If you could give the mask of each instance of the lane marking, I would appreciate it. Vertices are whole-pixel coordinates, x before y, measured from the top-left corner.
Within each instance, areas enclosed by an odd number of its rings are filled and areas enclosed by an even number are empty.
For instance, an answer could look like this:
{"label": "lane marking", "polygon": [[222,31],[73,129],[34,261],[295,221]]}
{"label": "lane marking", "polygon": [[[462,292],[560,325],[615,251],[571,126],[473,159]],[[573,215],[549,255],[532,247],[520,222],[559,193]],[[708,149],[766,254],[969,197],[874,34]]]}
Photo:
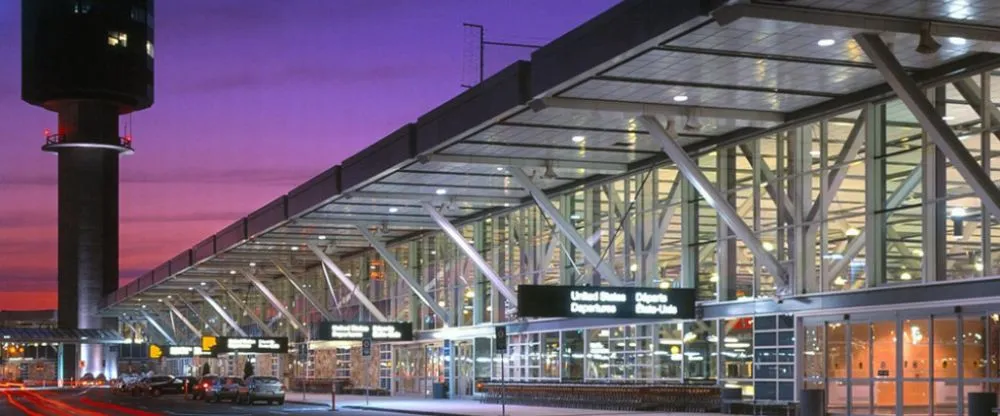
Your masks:
{"label": "lane marking", "polygon": [[79,393],[76,393],[75,396],[82,396],[88,393],[91,389],[92,388],[88,388]]}

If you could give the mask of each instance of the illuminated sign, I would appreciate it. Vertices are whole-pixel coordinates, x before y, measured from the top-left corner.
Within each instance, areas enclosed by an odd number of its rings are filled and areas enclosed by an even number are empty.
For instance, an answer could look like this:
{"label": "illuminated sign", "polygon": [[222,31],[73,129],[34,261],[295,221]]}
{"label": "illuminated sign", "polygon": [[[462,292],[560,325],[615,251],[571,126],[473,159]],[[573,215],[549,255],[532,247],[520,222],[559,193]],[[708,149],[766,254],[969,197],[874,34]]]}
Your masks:
{"label": "illuminated sign", "polygon": [[[288,339],[285,337],[203,337],[202,346],[213,345],[210,349],[212,354],[235,353],[288,353]],[[215,342],[210,341],[206,338],[213,338]]]}
{"label": "illuminated sign", "polygon": [[562,286],[542,285],[519,285],[518,290],[518,315],[525,317],[579,317],[624,318],[693,319],[695,315],[695,294],[693,289],[668,289],[621,287]]}
{"label": "illuminated sign", "polygon": [[319,325],[314,340],[327,341],[360,341],[368,337],[376,342],[413,341],[413,329],[411,323],[364,323],[342,322],[325,322]]}
{"label": "illuminated sign", "polygon": [[149,349],[149,357],[153,359],[162,358],[189,358],[199,356],[207,356],[211,354],[203,350],[201,346],[169,346],[150,344]]}

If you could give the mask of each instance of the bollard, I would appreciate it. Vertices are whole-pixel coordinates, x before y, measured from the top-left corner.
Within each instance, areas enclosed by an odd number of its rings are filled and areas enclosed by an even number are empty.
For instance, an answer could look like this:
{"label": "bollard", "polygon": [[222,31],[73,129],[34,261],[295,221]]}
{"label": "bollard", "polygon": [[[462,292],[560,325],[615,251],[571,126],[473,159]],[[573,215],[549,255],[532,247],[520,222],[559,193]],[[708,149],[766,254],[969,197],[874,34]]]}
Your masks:
{"label": "bollard", "polygon": [[336,411],[336,382],[334,382],[333,384],[332,382],[331,393],[331,411]]}

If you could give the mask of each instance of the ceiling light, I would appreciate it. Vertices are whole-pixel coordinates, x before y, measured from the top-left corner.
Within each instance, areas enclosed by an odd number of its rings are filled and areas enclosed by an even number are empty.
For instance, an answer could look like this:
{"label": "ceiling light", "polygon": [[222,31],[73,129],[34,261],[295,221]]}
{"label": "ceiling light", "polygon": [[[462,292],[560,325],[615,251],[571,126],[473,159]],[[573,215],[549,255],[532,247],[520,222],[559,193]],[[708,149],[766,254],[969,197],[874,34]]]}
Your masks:
{"label": "ceiling light", "polygon": [[299,249],[299,247],[297,246],[292,246],[289,248],[293,251],[298,251]]}
{"label": "ceiling light", "polygon": [[634,263],[629,266],[629,270],[632,272],[634,272],[638,271],[638,265],[635,263]]}
{"label": "ceiling light", "polygon": [[766,251],[772,251],[774,250],[774,246],[772,243],[768,242],[764,242],[763,241],[762,246]]}
{"label": "ceiling light", "polygon": [[946,121],[950,121],[955,119],[955,117],[953,116],[944,116],[943,115],[942,120]]}
{"label": "ceiling light", "polygon": [[817,42],[817,46],[826,47],[831,46],[835,44],[835,40],[833,39],[822,39]]}
{"label": "ceiling light", "polygon": [[388,209],[389,213],[394,213],[398,212],[398,208],[396,207],[392,207]]}
{"label": "ceiling light", "polygon": [[344,276],[348,277],[350,277],[353,275],[349,272],[344,274],[346,275]]}
{"label": "ceiling light", "polygon": [[440,307],[444,307],[445,306],[445,302],[442,300],[443,301],[439,301],[438,304]]}
{"label": "ceiling light", "polygon": [[958,46],[964,45],[968,42],[965,38],[957,37],[950,37],[947,39],[950,44],[955,45],[960,45]]}
{"label": "ceiling light", "polygon": [[923,257],[924,254],[922,249],[917,249],[912,252],[918,257]]}
{"label": "ceiling light", "polygon": [[902,280],[907,281],[912,279],[911,273],[905,272],[900,275],[900,280]]}
{"label": "ceiling light", "polygon": [[188,287],[189,292],[190,291],[193,291],[193,287]]}
{"label": "ceiling light", "polygon": [[430,253],[432,255],[436,255],[436,250],[431,250]]}
{"label": "ceiling light", "polygon": [[504,203],[504,207],[510,207],[510,203]]}
{"label": "ceiling light", "polygon": [[232,275],[235,275],[237,272],[235,270],[231,270],[228,272]]}
{"label": "ceiling light", "polygon": [[438,195],[445,195],[447,192],[447,190],[443,188],[439,188],[434,192]]}
{"label": "ceiling light", "polygon": [[167,297],[168,299],[172,299],[172,295],[168,295]]}
{"label": "ceiling light", "polygon": [[673,100],[676,102],[684,102],[688,100],[689,98],[688,96],[684,95],[677,95],[673,97]]}
{"label": "ceiling light", "polygon": [[662,289],[669,289],[670,287],[670,282],[664,281],[659,283],[659,288]]}
{"label": "ceiling light", "polygon": [[163,299],[161,298],[160,297],[157,301],[161,303],[163,302]]}
{"label": "ceiling light", "polygon": [[503,171],[504,169],[504,167],[503,166],[499,166],[495,169],[497,169],[497,171]]}
{"label": "ceiling light", "polygon": [[860,235],[860,230],[854,227],[850,227],[845,231],[845,235],[849,237],[855,237],[859,235]]}
{"label": "ceiling light", "polygon": [[977,262],[974,267],[976,271],[982,271],[984,270],[984,266],[983,263],[979,262]]}
{"label": "ceiling light", "polygon": [[250,262],[249,265],[251,267],[256,267],[256,263],[254,262]]}
{"label": "ceiling light", "polygon": [[833,283],[836,285],[841,286],[845,284],[846,284],[846,280],[841,276],[837,276],[834,280]]}
{"label": "ceiling light", "polygon": [[719,278],[719,277],[718,273],[713,273],[709,280],[709,281],[713,283],[718,282]]}
{"label": "ceiling light", "polygon": [[327,237],[324,235],[321,235],[317,237],[319,240],[326,240]]}
{"label": "ceiling light", "polygon": [[818,150],[812,150],[814,151],[810,151],[810,155],[815,158],[817,158],[821,156],[821,152]]}
{"label": "ceiling light", "polygon": [[954,217],[963,217],[967,214],[964,208],[965,207],[956,207],[951,209],[951,216]]}
{"label": "ceiling light", "polygon": [[202,286],[205,286],[206,284],[206,282],[200,282],[201,287]]}
{"label": "ceiling light", "polygon": [[571,140],[575,143],[580,143],[586,140],[585,136],[577,135],[576,136],[572,136],[572,138]]}

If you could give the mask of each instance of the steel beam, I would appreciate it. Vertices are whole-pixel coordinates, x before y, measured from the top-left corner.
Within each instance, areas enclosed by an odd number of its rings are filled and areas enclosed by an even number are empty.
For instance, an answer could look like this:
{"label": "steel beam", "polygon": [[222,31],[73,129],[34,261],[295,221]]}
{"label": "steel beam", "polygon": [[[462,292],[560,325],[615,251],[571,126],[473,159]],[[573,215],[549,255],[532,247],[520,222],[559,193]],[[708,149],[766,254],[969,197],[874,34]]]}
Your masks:
{"label": "steel beam", "polygon": [[294,289],[300,293],[313,308],[317,310],[326,321],[334,321],[335,319],[329,311],[314,297],[313,297],[293,275],[289,269],[280,261],[272,259],[271,261],[278,270],[290,283]]}
{"label": "steel beam", "polygon": [[511,305],[517,307],[517,298],[515,293],[481,256],[478,251],[469,244],[455,226],[429,203],[425,202],[420,202],[424,209],[459,249],[463,251],[479,270],[492,284],[497,290],[507,301]]}
{"label": "steel beam", "polygon": [[532,100],[528,105],[536,112],[548,108],[626,113],[640,115],[685,116],[696,114],[700,117],[770,122],[781,123],[786,120],[784,113],[773,111],[747,110],[728,108],[701,107],[677,105],[642,103],[618,101],[557,97],[546,97]]}
{"label": "steel beam", "polygon": [[[656,118],[652,116],[645,115],[638,118],[653,138],[660,144],[664,152],[675,164],[681,173],[699,193],[705,201],[717,211],[720,218],[728,225],[730,229],[747,247],[754,255],[776,278],[777,282],[785,286],[786,292],[790,281],[788,273],[775,257],[765,249],[758,238],[742,219],[731,204],[718,191],[687,153],[676,141],[677,137],[676,132],[664,128]],[[781,288],[777,292],[782,293]]]}
{"label": "steel beam", "polygon": [[166,330],[144,309],[139,309],[140,312],[146,320],[148,324],[152,326],[158,332],[172,345],[177,345],[177,343],[172,336],[168,334]]}
{"label": "steel beam", "polygon": [[[879,70],[892,89],[918,120],[923,128],[934,141],[938,148],[952,163],[954,167],[982,201],[985,208],[994,218],[1000,218],[1000,190],[978,163],[954,132],[940,116],[934,106],[927,98],[923,91],[907,73],[881,38],[872,33],[864,33],[853,36],[858,44]],[[993,31],[993,40],[1000,38],[1000,32]]]}
{"label": "steel beam", "polygon": [[649,272],[656,272],[657,276],[660,276],[657,256],[664,236],[668,231],[676,211],[680,206],[679,202],[680,198],[680,178],[676,177],[670,186],[666,200],[666,205],[658,216],[653,232],[649,237],[644,250],[645,261],[646,263],[645,269]]}
{"label": "steel beam", "polygon": [[[330,257],[323,252],[323,250],[313,243],[308,243],[307,246],[327,269],[333,273],[349,291],[350,293],[355,295],[358,300],[369,312],[374,318],[380,322],[384,322],[388,320],[383,313],[370,300],[360,289],[336,264]],[[332,282],[328,282],[331,286],[331,293],[333,293],[332,286]]]}
{"label": "steel beam", "polygon": [[243,302],[239,297],[225,286],[221,281],[215,280],[215,282],[224,293],[233,301],[237,308],[238,308],[254,321],[254,322],[266,336],[275,336],[275,333],[271,330],[270,326],[257,316],[250,307]]}
{"label": "steel beam", "polygon": [[484,196],[473,196],[457,194],[438,195],[419,193],[393,192],[372,192],[361,191],[348,193],[348,198],[357,199],[398,200],[427,201],[434,202],[462,202],[486,204],[492,205],[515,204],[521,204],[521,199],[516,197]]}
{"label": "steel beam", "polygon": [[787,193],[782,191],[779,186],[779,181],[777,176],[762,158],[754,156],[755,151],[749,143],[741,143],[739,146],[744,156],[752,168],[760,168],[762,179],[765,183],[765,189],[777,208],[784,211],[784,216],[779,216],[779,218],[792,218],[791,208],[795,206],[791,201]]}
{"label": "steel beam", "polygon": [[545,168],[549,167],[557,169],[583,169],[597,173],[620,174],[628,171],[628,165],[623,163],[601,162],[582,160],[558,160],[527,158],[517,158],[470,155],[436,154],[417,157],[423,163],[433,162],[501,166],[515,166],[523,168]]}
{"label": "steel beam", "polygon": [[191,330],[194,336],[199,337],[201,336],[203,331],[196,326],[185,317],[182,312],[166,299],[162,303],[166,305],[181,321],[186,326]]}
{"label": "steel beam", "polygon": [[273,292],[262,283],[259,279],[252,275],[249,271],[240,269],[239,272],[260,291],[276,310],[289,321],[293,328],[299,330],[308,339],[312,337],[309,332],[304,326],[288,309]]}
{"label": "steel beam", "polygon": [[[983,100],[980,88],[975,82],[970,79],[966,78],[953,83],[954,87],[973,110],[983,119],[985,123],[988,117],[990,126],[1000,126],[1000,110],[991,102],[987,100]],[[994,131],[992,134],[1000,140],[1000,131]]]}
{"label": "steel beam", "polygon": [[834,168],[828,173],[828,183],[823,191],[813,204],[804,222],[811,224],[813,234],[819,227],[819,223],[812,224],[823,209],[828,209],[830,205],[835,199],[839,190],[847,176],[850,167],[848,163],[854,160],[862,147],[864,140],[861,139],[863,130],[865,124],[867,107],[864,108],[854,124],[840,152],[832,164]]}
{"label": "steel beam", "polygon": [[517,167],[509,166],[507,170],[515,181],[532,196],[540,210],[550,218],[559,232],[570,241],[570,242],[596,270],[602,278],[606,279],[612,286],[621,286],[623,283],[621,279],[614,271],[610,264],[604,262],[602,258],[584,239],[552,203],[542,190],[535,185],[524,171]]}
{"label": "steel beam", "polygon": [[234,331],[241,336],[245,337],[249,336],[230,315],[223,309],[221,305],[212,298],[206,291],[199,287],[193,289],[215,310],[215,311],[230,327]]}
{"label": "steel beam", "polygon": [[[326,287],[327,287],[330,298],[334,303],[337,314],[342,316],[341,311],[340,313],[341,302],[336,293],[336,290],[330,275],[329,269],[324,266],[319,268],[323,275]],[[345,298],[344,301],[346,302],[349,298]],[[325,250],[323,253],[326,254]]]}
{"label": "steel beam", "polygon": [[208,330],[215,336],[222,336],[211,324],[208,319],[206,319],[195,309],[193,305],[186,300],[179,296],[176,298],[183,303],[193,314],[199,321],[203,323]]}
{"label": "steel beam", "polygon": [[357,226],[358,231],[368,240],[371,245],[390,266],[407,284],[418,298],[440,318],[448,325],[453,324],[449,319],[450,315],[427,294],[420,285],[410,274],[408,270],[399,263],[395,256],[382,242],[378,241],[372,233],[365,227]]}
{"label": "steel beam", "polygon": [[889,32],[918,34],[927,29],[933,36],[953,37],[990,42],[1000,39],[1000,28],[957,21],[933,20],[922,18],[884,15],[808,7],[742,2],[729,5],[712,11],[712,17],[722,26],[728,25],[741,18],[750,18],[811,24],[830,27],[838,27],[870,32]]}

